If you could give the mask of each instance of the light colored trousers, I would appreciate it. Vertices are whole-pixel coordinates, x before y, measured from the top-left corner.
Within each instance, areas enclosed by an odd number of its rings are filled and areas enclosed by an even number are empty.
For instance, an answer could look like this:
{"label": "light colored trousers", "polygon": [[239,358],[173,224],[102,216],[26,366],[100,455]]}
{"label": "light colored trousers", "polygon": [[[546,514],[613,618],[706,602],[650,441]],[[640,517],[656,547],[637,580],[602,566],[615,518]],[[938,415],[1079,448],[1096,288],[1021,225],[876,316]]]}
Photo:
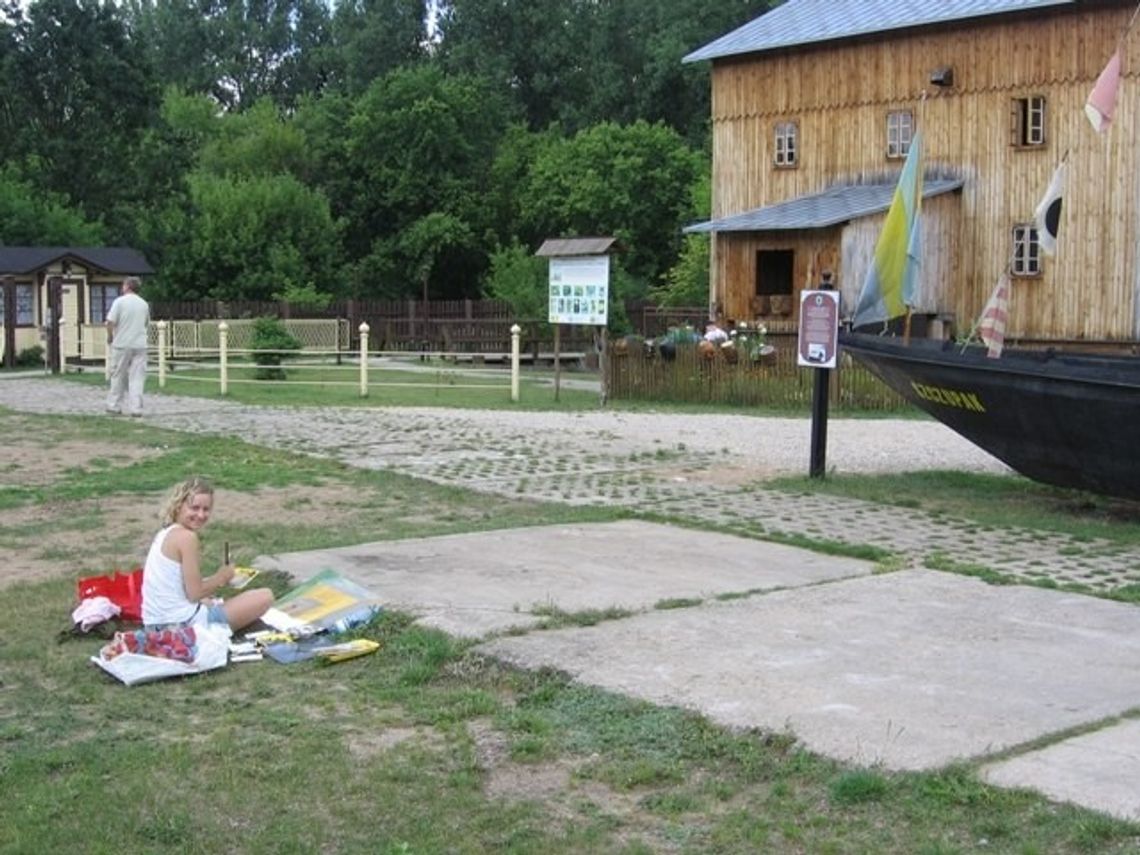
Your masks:
{"label": "light colored trousers", "polygon": [[[141,415],[143,404],[143,392],[146,378],[147,348],[122,348],[112,347],[112,355],[109,391],[107,401],[107,410],[126,412],[132,415]],[[126,400],[126,408],[123,407],[124,396]]]}

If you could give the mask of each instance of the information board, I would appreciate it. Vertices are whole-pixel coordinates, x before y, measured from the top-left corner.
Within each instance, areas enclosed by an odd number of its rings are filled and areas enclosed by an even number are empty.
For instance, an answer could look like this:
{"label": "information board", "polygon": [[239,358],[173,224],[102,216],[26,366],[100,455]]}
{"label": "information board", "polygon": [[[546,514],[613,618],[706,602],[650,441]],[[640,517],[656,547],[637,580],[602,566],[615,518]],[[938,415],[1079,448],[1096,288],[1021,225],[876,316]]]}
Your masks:
{"label": "information board", "polygon": [[549,267],[549,322],[555,324],[570,324],[604,326],[608,323],[608,307],[610,259],[608,255],[574,257],[551,257]]}
{"label": "information board", "polygon": [[840,292],[832,290],[806,290],[801,292],[798,337],[798,366],[825,368],[836,368],[838,336],[839,302]]}

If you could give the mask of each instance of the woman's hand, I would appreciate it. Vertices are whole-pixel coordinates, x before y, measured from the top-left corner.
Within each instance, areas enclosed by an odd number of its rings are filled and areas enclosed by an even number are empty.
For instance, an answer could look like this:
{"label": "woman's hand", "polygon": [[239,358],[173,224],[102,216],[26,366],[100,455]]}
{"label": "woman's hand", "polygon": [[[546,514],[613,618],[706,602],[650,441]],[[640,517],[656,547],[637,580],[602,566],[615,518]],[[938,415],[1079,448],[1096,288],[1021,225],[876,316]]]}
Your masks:
{"label": "woman's hand", "polygon": [[218,582],[218,587],[223,587],[229,584],[235,576],[236,568],[235,564],[223,564],[212,578]]}

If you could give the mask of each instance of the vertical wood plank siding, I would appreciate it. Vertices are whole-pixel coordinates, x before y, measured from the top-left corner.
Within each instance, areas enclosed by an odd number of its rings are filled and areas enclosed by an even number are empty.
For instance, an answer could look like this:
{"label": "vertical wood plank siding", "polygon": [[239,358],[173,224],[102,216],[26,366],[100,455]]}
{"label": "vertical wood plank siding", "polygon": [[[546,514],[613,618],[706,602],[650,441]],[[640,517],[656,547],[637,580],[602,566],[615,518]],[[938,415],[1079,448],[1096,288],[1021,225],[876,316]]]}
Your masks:
{"label": "vertical wood plank siding", "polygon": [[[1087,95],[1133,13],[1133,2],[1084,5],[1081,10],[1049,9],[847,42],[715,61],[712,72],[713,132],[713,217],[727,216],[845,183],[895,179],[902,162],[885,158],[886,116],[891,110],[912,110],[923,133],[926,174],[963,178],[963,190],[926,200],[920,306],[923,311],[956,316],[958,332],[965,332],[979,313],[1010,257],[1013,224],[1032,222],[1034,210],[1065,151],[1071,152],[1057,258],[1044,258],[1042,276],[1014,280],[1008,335],[1012,338],[1103,340],[1133,339],[1138,333],[1138,186],[1140,121],[1136,95],[1140,27],[1129,34],[1123,47],[1123,79],[1113,128],[1104,136],[1095,135],[1082,111]],[[750,317],[756,249],[795,248],[795,288],[801,288],[813,257],[835,271],[847,306],[852,306],[866,272],[884,215],[817,232],[719,233],[714,242],[713,293],[730,317]],[[1010,117],[1012,100],[1037,95],[1046,97],[1046,145],[1029,149],[1011,146]],[[774,169],[774,124],[794,120],[799,128],[797,169]],[[943,89],[928,82],[932,69],[952,66],[954,85]]]}

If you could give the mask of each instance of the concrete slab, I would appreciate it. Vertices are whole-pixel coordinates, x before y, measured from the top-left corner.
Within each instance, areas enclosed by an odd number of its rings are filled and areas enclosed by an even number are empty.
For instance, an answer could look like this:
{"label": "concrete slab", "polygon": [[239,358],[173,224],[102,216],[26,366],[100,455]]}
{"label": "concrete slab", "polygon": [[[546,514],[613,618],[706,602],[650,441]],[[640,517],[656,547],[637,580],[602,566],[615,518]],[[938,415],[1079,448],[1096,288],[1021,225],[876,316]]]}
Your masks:
{"label": "concrete slab", "polygon": [[901,770],[927,769],[1013,747],[1045,735],[1117,715],[1140,704],[1140,610],[1130,605],[1027,587],[993,587],[971,578],[920,570],[844,580],[685,609],[652,612],[587,628],[537,632],[480,644],[480,650],[525,668],[553,667],[593,685],[657,703],[695,709],[726,726],[793,732],[809,749],[837,759]]}
{"label": "concrete slab", "polygon": [[302,581],[325,568],[332,568],[368,588],[393,608],[421,616],[421,622],[458,636],[482,637],[490,633],[533,626],[543,618],[533,612],[546,606],[569,612],[622,608],[634,611],[650,609],[662,599],[710,598],[719,595],[806,585],[870,573],[873,565],[866,561],[824,555],[750,539],[635,521],[549,526],[411,540],[370,543],[350,547],[258,557],[253,564],[261,568],[284,570]]}
{"label": "concrete slab", "polygon": [[1130,719],[1094,732],[1074,737],[1037,751],[983,767],[982,779],[1001,787],[1034,789],[1055,800],[1068,802],[1103,812],[1125,820],[1140,821],[1140,724],[1140,720]]}

